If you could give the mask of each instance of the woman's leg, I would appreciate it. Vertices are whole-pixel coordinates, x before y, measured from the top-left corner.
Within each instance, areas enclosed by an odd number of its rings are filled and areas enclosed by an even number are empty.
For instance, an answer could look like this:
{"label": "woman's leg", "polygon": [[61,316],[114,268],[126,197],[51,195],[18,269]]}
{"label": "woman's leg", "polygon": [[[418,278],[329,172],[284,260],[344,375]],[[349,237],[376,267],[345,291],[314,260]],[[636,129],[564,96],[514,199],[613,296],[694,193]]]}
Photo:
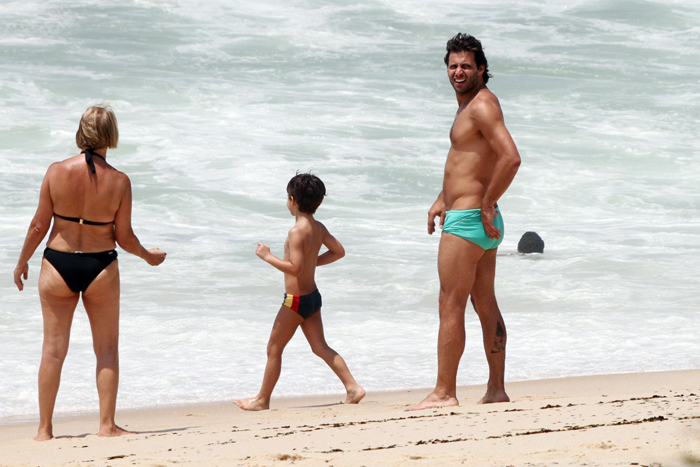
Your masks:
{"label": "woman's leg", "polygon": [[60,383],[61,371],[69,346],[70,333],[74,312],[78,302],[79,293],[72,292],[55,268],[44,258],[39,278],[39,292],[42,308],[44,333],[42,355],[38,378],[40,422],[37,436],[33,439],[41,441],[53,438],[52,419],[57,394]]}
{"label": "woman's leg", "polygon": [[291,339],[296,331],[297,327],[303,322],[303,318],[287,307],[282,306],[279,311],[273,326],[269,340],[267,350],[267,362],[264,374],[262,386],[257,396],[250,399],[246,399],[234,400],[233,403],[245,410],[265,410],[269,409],[269,404],[272,392],[280,376],[283,350]]}
{"label": "woman's leg", "polygon": [[117,436],[129,433],[115,425],[115,415],[119,376],[118,342],[119,338],[120,285],[118,265],[116,259],[98,275],[83,294],[83,301],[90,323],[92,333],[94,350],[96,357],[96,381],[100,405],[100,421],[99,436]]}
{"label": "woman's leg", "polygon": [[339,378],[345,387],[347,394],[345,404],[357,404],[365,395],[365,391],[355,380],[349,370],[344,360],[339,354],[329,347],[325,340],[323,326],[321,316],[320,310],[302,322],[301,327],[315,355],[323,359]]}

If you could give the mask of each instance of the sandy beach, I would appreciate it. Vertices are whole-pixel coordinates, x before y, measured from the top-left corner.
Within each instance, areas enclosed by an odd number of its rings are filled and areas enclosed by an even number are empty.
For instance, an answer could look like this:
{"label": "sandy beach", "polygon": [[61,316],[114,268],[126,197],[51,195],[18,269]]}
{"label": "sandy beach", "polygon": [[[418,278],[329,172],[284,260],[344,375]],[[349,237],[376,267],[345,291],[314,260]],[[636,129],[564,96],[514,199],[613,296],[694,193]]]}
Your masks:
{"label": "sandy beach", "polygon": [[476,405],[484,390],[483,386],[462,387],[459,392],[460,407],[410,412],[404,411],[428,393],[424,390],[371,393],[357,407],[338,404],[343,396],[273,399],[271,411],[246,413],[229,403],[119,412],[117,420],[121,426],[139,433],[118,438],[97,438],[97,414],[56,417],[54,425],[55,440],[35,443],[36,422],[0,424],[0,466],[17,466],[159,466],[182,465],[221,466],[361,466],[446,465],[509,466],[592,465],[599,466],[681,466],[700,465],[700,370],[582,377],[508,383],[511,404]]}

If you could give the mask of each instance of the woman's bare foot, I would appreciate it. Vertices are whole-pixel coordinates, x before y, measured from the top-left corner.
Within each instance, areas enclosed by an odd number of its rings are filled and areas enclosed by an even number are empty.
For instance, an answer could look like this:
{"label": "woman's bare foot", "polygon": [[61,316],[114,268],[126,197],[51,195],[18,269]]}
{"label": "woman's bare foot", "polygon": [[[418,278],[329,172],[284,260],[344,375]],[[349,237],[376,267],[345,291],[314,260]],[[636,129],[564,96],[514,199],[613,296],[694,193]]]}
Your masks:
{"label": "woman's bare foot", "polygon": [[366,393],[364,389],[358,385],[357,387],[347,391],[347,396],[344,404],[357,404],[364,398]]}
{"label": "woman's bare foot", "polygon": [[434,408],[441,408],[445,407],[458,406],[459,402],[457,398],[452,396],[440,397],[436,394],[432,392],[422,401],[417,405],[406,410],[409,411],[414,411],[427,409]]}
{"label": "woman's bare foot", "polygon": [[98,431],[98,436],[103,437],[114,437],[121,436],[129,434],[135,434],[135,432],[125,430],[120,427],[114,425],[110,427],[100,428],[99,433]]}
{"label": "woman's bare foot", "polygon": [[251,411],[260,411],[269,409],[269,401],[266,403],[256,397],[256,398],[233,400],[233,403],[239,407],[244,410]]}

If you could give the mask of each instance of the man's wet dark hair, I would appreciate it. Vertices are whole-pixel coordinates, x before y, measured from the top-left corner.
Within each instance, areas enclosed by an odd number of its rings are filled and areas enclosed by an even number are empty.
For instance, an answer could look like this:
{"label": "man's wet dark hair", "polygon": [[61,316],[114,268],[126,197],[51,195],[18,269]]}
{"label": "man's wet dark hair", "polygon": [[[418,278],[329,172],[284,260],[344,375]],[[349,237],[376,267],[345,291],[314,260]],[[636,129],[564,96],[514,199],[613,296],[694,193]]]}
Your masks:
{"label": "man's wet dark hair", "polygon": [[486,84],[492,76],[489,72],[487,59],[486,59],[481,42],[477,39],[470,35],[459,33],[447,42],[446,48],[447,52],[444,59],[446,65],[449,65],[449,57],[451,53],[455,53],[471,51],[474,53],[475,60],[477,68],[484,64],[485,68],[482,76],[484,84]]}
{"label": "man's wet dark hair", "polygon": [[307,173],[303,173],[295,175],[289,182],[287,188],[288,196],[293,198],[297,204],[301,213],[313,214],[321,203],[326,193],[325,186],[321,180],[314,175]]}

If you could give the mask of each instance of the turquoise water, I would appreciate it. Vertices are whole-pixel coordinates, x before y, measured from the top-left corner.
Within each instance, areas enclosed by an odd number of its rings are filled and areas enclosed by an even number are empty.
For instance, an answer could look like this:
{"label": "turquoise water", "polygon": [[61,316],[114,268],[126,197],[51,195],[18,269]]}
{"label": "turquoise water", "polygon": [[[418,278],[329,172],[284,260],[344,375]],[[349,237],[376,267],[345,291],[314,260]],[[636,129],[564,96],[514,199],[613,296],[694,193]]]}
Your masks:
{"label": "turquoise water", "polygon": [[[346,246],[347,258],[319,270],[317,280],[324,297],[324,321],[328,342],[344,356],[359,382],[371,391],[432,386],[435,376],[438,284],[435,261],[439,237],[426,235],[427,210],[439,191],[455,103],[442,60],[445,41],[460,30],[482,39],[494,78],[488,84],[501,100],[506,120],[524,161],[521,170],[501,202],[508,233],[499,251],[512,254],[523,231],[536,230],[547,242],[544,256],[501,256],[496,289],[509,331],[508,381],[575,375],[699,368],[700,196],[698,192],[700,113],[700,7],[694,2],[606,1],[470,2],[355,1],[276,1],[254,4],[217,1],[54,1],[0,3],[0,194],[0,260],[5,277],[0,283],[0,417],[36,415],[36,379],[41,347],[41,316],[36,286],[41,254],[33,256],[27,289],[19,294],[10,277],[36,204],[42,176],[50,163],[76,154],[74,135],[81,112],[95,102],[110,102],[120,122],[121,146],[108,154],[111,164],[130,175],[134,191],[134,228],[144,244],[168,251],[168,261],[158,269],[122,252],[121,408],[219,400],[256,394],[261,380],[268,333],[284,292],[281,274],[255,257],[255,243],[265,240],[277,254],[293,221],[285,208],[286,182],[298,170],[311,170],[325,181],[329,194],[316,215]],[[96,410],[93,360],[87,319],[79,306],[56,411]],[[341,393],[343,387],[298,335],[289,345],[276,395]],[[487,372],[477,317],[468,309],[468,341],[459,376],[459,384],[485,383]]]}

